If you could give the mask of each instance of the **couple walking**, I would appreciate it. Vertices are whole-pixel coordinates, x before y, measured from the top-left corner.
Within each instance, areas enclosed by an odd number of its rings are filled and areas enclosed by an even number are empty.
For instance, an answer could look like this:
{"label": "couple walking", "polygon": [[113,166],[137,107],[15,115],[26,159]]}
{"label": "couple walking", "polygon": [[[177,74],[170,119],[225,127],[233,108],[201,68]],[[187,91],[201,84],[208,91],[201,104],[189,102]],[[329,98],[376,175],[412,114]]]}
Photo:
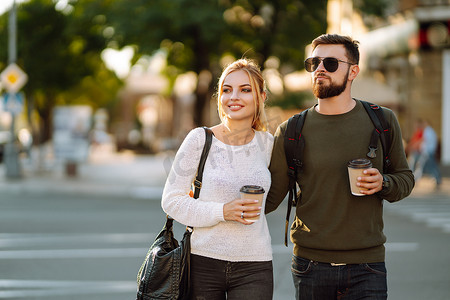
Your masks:
{"label": "couple walking", "polygon": [[[318,103],[310,108],[302,131],[305,141],[303,153],[304,166],[296,179],[302,194],[302,200],[297,204],[295,219],[291,228],[291,240],[294,244],[292,270],[297,299],[387,299],[387,288],[383,226],[383,199],[392,203],[408,196],[414,185],[414,178],[405,157],[399,124],[392,110],[382,108],[390,127],[391,146],[388,152],[392,163],[389,174],[383,174],[383,154],[370,158],[373,167],[366,170],[357,183],[364,197],[351,195],[347,170],[347,161],[366,156],[373,125],[361,102],[351,97],[351,84],[359,72],[359,51],[357,42],[346,36],[328,34],[317,37],[312,43],[313,49],[312,56],[305,61],[305,69],[312,74],[312,88]],[[198,200],[188,197],[205,141],[204,129],[194,128],[187,136],[178,151],[164,189],[162,201],[163,210],[180,223],[194,227],[191,243],[191,299],[273,299],[273,281],[271,239],[265,215],[277,209],[288,192],[289,178],[284,146],[284,139],[287,123],[281,124],[273,136],[266,131],[266,117],[264,107],[267,96],[264,80],[258,65],[246,59],[239,59],[225,68],[218,82],[217,103],[221,123],[211,128],[214,136],[203,174],[203,186]],[[254,200],[241,199],[239,190],[243,185],[257,185],[265,190],[262,205],[256,207]],[[253,217],[260,217],[256,223],[247,220]]]}

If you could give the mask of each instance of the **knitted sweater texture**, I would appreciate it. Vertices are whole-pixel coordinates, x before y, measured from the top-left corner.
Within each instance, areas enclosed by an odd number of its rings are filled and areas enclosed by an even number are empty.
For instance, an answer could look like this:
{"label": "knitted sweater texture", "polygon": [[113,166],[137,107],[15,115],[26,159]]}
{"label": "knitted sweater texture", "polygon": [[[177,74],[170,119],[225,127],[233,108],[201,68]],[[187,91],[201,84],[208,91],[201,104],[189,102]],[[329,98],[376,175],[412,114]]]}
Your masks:
{"label": "knitted sweater texture", "polygon": [[[195,178],[205,139],[205,133],[203,128],[196,128],[189,133],[180,147],[176,155],[163,192],[162,207],[165,212],[180,223],[195,227],[191,239],[191,253],[211,258],[235,262],[240,261],[272,261],[271,240],[264,212],[265,202],[271,181],[271,177],[268,169],[273,145],[273,136],[268,132],[256,131],[253,139],[250,143],[240,146],[234,146],[226,144],[213,137],[211,148],[205,164],[202,186],[199,198],[195,199],[188,196],[192,183]],[[233,221],[225,221],[223,214],[223,205],[231,201],[240,198],[240,188],[244,185],[258,185],[263,187],[265,192],[260,219],[251,225],[246,225]]]}

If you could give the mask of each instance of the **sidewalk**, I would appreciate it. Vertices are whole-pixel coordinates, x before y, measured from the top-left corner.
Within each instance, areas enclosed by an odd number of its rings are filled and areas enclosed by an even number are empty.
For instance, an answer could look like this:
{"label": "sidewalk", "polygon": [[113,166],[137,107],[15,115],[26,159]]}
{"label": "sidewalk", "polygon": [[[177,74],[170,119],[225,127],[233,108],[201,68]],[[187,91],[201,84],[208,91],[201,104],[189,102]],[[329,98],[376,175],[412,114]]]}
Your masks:
{"label": "sidewalk", "polygon": [[[8,190],[17,193],[73,193],[95,195],[103,195],[120,196],[147,199],[160,199],[163,187],[173,159],[173,153],[163,153],[155,155],[136,155],[131,152],[96,151],[92,152],[87,162],[78,165],[76,177],[70,177],[65,174],[65,167],[63,163],[48,158],[43,166],[37,166],[36,154],[33,161],[25,159],[21,161],[23,177],[19,179],[6,179],[6,172],[4,164],[0,164],[0,190],[4,191]],[[442,195],[450,197],[450,175],[446,168],[443,172],[443,182],[439,190],[435,190],[435,184],[433,179],[426,177],[417,182],[412,194],[417,196],[436,195]]]}
{"label": "sidewalk", "polygon": [[435,179],[430,177],[429,175],[425,175],[416,183],[412,193],[412,195],[419,196],[424,196],[431,195],[448,197],[450,201],[450,166],[441,166],[440,169],[442,177],[442,183],[439,189],[436,189]]}
{"label": "sidewalk", "polygon": [[51,159],[47,159],[44,163],[40,162],[41,166],[38,166],[36,157],[31,161],[27,159],[21,159],[22,178],[14,179],[6,178],[5,164],[0,164],[0,190],[6,190],[17,193],[73,193],[95,195],[105,195],[141,198],[160,199],[162,191],[173,157],[172,153],[163,153],[156,155],[136,155],[131,152],[118,152],[107,151],[103,152],[92,153],[87,161],[78,165],[77,170],[77,176],[73,177],[68,176],[65,171],[65,166],[63,162]]}

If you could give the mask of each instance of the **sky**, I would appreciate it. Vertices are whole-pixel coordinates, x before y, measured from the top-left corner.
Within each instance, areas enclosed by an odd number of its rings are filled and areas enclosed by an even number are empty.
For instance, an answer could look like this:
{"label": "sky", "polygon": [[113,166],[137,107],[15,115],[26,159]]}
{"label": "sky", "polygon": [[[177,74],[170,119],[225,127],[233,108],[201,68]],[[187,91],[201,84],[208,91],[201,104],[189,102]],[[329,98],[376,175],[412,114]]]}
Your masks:
{"label": "sky", "polygon": [[[0,0],[0,15],[1,15],[8,10],[12,6],[13,0]],[[27,0],[16,0],[16,4],[19,3],[24,2]]]}

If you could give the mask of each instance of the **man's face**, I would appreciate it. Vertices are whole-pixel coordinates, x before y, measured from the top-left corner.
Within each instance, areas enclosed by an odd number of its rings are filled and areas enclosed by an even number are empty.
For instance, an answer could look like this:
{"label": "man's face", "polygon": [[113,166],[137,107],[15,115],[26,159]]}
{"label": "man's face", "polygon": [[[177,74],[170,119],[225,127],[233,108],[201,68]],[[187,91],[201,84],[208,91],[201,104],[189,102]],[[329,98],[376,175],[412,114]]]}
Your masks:
{"label": "man's face", "polygon": [[[340,62],[338,68],[335,72],[331,72],[327,71],[322,61],[315,71],[311,73],[312,75],[312,87],[315,97],[321,99],[329,98],[340,95],[346,88],[349,80],[349,76],[351,65],[346,63]],[[329,57],[333,57],[339,60],[348,62],[349,61],[346,55],[346,51],[343,45],[318,45],[312,53],[312,57],[318,57],[322,58]]]}

